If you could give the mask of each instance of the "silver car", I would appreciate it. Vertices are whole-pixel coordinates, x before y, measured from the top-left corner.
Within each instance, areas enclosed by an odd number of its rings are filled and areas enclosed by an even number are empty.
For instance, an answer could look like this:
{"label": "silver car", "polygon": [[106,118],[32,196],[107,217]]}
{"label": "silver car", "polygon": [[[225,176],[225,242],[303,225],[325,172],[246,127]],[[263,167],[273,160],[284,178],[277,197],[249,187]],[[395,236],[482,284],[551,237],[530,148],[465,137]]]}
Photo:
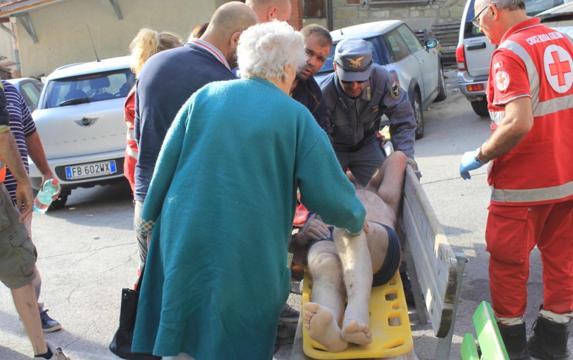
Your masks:
{"label": "silver car", "polygon": [[[123,162],[126,140],[126,126],[123,119],[123,107],[125,99],[135,80],[129,66],[129,57],[118,57],[95,62],[69,65],[59,68],[49,75],[40,97],[38,108],[32,114],[44,146],[49,165],[62,186],[61,196],[54,205],[58,207],[64,205],[72,189],[79,187],[86,187],[121,180],[123,176]],[[33,188],[38,189],[41,185],[41,174],[35,165],[31,163],[30,172]]]}
{"label": "silver car", "polygon": [[438,42],[434,39],[428,39],[423,46],[414,33],[402,20],[387,20],[368,23],[342,28],[331,32],[334,44],[331,53],[317,77],[317,81],[321,82],[321,75],[333,72],[333,54],[335,45],[342,39],[364,39],[372,46],[374,62],[384,66],[389,71],[396,76],[401,86],[407,91],[413,108],[417,123],[416,138],[421,138],[424,133],[424,125],[423,110],[427,109],[432,102],[444,100],[447,96],[444,76],[440,57],[437,50]]}

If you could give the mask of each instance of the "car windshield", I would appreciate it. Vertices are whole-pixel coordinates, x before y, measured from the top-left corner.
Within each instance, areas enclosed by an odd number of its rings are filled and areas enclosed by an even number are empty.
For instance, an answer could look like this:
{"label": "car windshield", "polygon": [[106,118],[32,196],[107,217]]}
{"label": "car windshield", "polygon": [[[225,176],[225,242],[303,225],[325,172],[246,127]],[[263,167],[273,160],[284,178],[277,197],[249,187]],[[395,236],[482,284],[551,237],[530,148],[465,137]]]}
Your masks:
{"label": "car windshield", "polygon": [[[331,48],[330,53],[323,66],[317,74],[324,74],[329,73],[333,71],[333,64],[334,50],[336,46],[337,42],[335,42]],[[373,52],[373,62],[384,65],[388,62],[382,60],[375,50],[374,42],[379,41],[378,37],[373,37],[371,38],[365,38],[366,41],[369,42],[371,48]]]}
{"label": "car windshield", "polygon": [[126,97],[134,83],[135,79],[130,69],[123,69],[118,70],[51,80],[46,85],[46,94],[42,108],[51,108],[86,103],[102,101]]}
{"label": "car windshield", "polygon": [[[548,9],[555,7],[564,3],[564,0],[526,0],[526,11],[529,16],[533,16]],[[470,5],[468,11],[465,21],[465,38],[475,37],[480,36],[484,36],[482,32],[472,24],[471,20],[475,17],[474,6],[475,1],[472,0]]]}

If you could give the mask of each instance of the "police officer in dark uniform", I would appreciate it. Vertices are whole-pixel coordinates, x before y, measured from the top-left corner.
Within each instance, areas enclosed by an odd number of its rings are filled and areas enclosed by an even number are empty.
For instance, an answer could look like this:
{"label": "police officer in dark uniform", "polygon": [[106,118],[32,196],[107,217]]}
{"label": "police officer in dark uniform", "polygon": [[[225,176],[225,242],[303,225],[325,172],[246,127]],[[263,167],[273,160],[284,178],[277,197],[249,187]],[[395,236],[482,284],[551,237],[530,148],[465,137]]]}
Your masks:
{"label": "police officer in dark uniform", "polygon": [[326,107],[326,115],[323,127],[329,135],[339,161],[344,169],[349,169],[360,185],[366,185],[384,160],[385,156],[378,133],[383,115],[387,115],[390,121],[391,142],[395,150],[403,151],[409,158],[413,159],[416,124],[411,104],[405,91],[401,89],[397,80],[381,66],[372,62],[372,50],[367,41],[356,39],[346,39],[339,42],[336,46],[333,65],[335,71],[322,84],[323,97]]}

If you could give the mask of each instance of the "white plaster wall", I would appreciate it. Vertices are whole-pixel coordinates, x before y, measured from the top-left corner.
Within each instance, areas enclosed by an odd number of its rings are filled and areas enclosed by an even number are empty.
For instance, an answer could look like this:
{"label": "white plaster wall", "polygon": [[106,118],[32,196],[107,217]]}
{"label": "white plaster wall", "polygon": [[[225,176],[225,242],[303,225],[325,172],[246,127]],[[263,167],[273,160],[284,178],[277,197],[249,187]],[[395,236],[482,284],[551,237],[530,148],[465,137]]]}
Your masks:
{"label": "white plaster wall", "polygon": [[[22,76],[48,74],[59,66],[71,63],[95,60],[89,35],[90,32],[100,58],[128,55],[128,45],[141,27],[149,27],[156,30],[175,32],[185,39],[196,24],[207,22],[217,6],[226,1],[222,0],[118,0],[123,14],[123,21],[117,18],[108,0],[66,0],[54,5],[46,6],[30,11],[29,14],[38,36],[38,42],[34,44],[19,20],[15,28],[19,45]],[[0,52],[2,41],[0,37]]]}

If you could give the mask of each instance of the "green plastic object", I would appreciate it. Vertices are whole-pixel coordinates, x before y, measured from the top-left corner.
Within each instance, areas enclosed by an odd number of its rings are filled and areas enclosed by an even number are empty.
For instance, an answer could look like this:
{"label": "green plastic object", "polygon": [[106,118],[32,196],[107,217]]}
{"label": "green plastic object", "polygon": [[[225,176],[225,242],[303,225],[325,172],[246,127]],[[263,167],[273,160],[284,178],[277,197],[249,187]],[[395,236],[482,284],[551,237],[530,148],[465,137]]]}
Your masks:
{"label": "green plastic object", "polygon": [[499,331],[492,308],[488,302],[482,301],[474,313],[472,318],[478,341],[481,354],[481,359],[486,360],[510,360]]}
{"label": "green plastic object", "polygon": [[476,344],[475,339],[471,333],[465,333],[463,339],[461,349],[460,356],[462,360],[480,360],[479,357]]}

